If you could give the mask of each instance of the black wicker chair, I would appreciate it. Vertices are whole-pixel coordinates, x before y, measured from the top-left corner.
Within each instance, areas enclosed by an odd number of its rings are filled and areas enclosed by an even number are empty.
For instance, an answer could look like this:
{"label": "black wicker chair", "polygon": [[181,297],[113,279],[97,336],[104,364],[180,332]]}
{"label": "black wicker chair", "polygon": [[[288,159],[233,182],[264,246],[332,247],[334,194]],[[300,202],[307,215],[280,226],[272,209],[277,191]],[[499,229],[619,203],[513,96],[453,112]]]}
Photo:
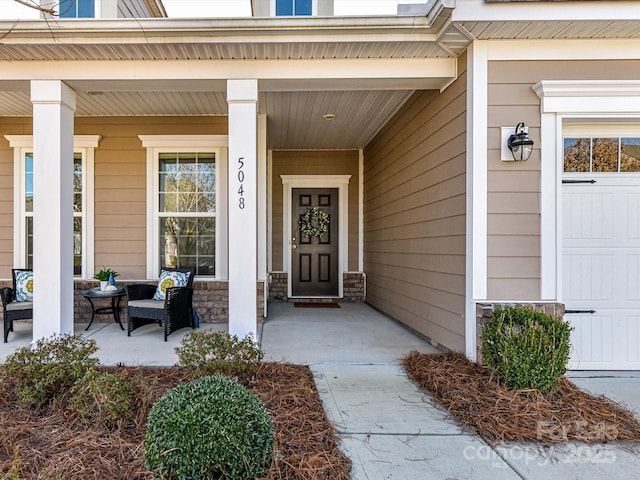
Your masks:
{"label": "black wicker chair", "polygon": [[29,269],[12,269],[13,288],[5,287],[0,290],[0,295],[2,300],[3,306],[4,332],[4,343],[7,343],[9,332],[13,332],[13,320],[28,320],[33,318],[33,302],[16,302],[16,273],[22,271],[32,271]]}
{"label": "black wicker chair", "polygon": [[183,268],[166,268],[162,270],[175,271],[189,273],[188,285],[181,287],[174,287],[166,289],[166,297],[164,301],[153,299],[157,286],[148,284],[134,284],[126,286],[128,322],[127,329],[128,337],[132,331],[144,325],[157,323],[164,327],[164,341],[167,341],[167,337],[176,330],[188,327],[195,329],[192,304],[193,292],[193,278],[195,273],[193,269]]}

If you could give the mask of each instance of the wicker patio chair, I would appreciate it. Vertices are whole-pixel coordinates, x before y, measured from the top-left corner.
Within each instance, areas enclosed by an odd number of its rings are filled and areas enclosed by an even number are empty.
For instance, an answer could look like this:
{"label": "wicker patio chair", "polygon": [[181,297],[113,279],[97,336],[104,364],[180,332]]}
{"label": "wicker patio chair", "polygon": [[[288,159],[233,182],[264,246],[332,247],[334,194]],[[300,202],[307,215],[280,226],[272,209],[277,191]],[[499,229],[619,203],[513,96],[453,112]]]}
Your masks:
{"label": "wicker patio chair", "polygon": [[187,327],[195,328],[194,324],[192,300],[193,296],[193,278],[195,273],[193,269],[183,268],[164,268],[165,271],[177,271],[189,274],[187,286],[167,288],[165,300],[155,300],[153,297],[158,285],[142,284],[126,285],[128,322],[127,333],[129,337],[132,331],[144,325],[156,323],[164,327],[164,340],[167,341],[167,337],[176,330]]}
{"label": "wicker patio chair", "polygon": [[5,287],[0,290],[0,294],[3,306],[4,332],[4,343],[7,343],[9,332],[13,332],[13,320],[28,320],[33,318],[33,301],[16,301],[16,276],[18,272],[26,271],[30,273],[31,269],[12,269],[13,288]]}

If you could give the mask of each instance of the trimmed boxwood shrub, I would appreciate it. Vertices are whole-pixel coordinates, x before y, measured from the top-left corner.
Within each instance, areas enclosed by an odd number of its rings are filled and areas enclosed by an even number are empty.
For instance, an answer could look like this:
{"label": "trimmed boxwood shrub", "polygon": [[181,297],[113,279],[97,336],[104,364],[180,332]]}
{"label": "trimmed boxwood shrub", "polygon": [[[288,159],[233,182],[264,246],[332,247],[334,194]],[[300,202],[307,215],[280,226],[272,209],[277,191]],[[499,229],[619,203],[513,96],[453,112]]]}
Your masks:
{"label": "trimmed boxwood shrub", "polygon": [[570,334],[571,328],[567,323],[539,312],[523,308],[506,308],[502,310],[494,311],[491,319],[483,327],[481,348],[484,361],[491,372],[510,389],[537,389],[544,394],[554,389],[566,371],[570,348]]}
{"label": "trimmed boxwood shrub", "polygon": [[56,397],[67,393],[77,380],[81,378],[98,364],[98,358],[91,357],[98,349],[95,341],[78,336],[68,335],[57,335],[37,341],[33,344],[18,349],[12,354],[7,357],[3,373],[5,378],[14,378],[17,383],[16,390],[19,400],[24,404],[30,406],[42,405]]}
{"label": "trimmed boxwood shrub", "polygon": [[145,466],[161,478],[186,480],[221,479],[236,480],[248,480],[265,475],[271,463],[274,439],[274,426],[266,408],[259,398],[237,383],[225,377],[209,376],[181,385],[170,391],[154,404],[150,411],[145,439]]}
{"label": "trimmed boxwood shrub", "polygon": [[196,378],[204,376],[221,375],[243,382],[251,380],[259,370],[264,355],[259,346],[253,339],[250,334],[241,339],[226,332],[192,331],[183,338],[180,347],[175,349],[179,359],[179,365],[183,366],[192,378]]}

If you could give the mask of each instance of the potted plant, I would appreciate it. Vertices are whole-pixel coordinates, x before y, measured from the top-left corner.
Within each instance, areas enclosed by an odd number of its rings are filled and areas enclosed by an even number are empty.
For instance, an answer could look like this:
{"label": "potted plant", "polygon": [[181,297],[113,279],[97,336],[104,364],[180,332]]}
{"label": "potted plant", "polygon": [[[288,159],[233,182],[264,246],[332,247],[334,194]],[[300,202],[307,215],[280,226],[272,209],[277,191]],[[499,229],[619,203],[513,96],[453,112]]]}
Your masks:
{"label": "potted plant", "polygon": [[119,273],[115,271],[104,267],[94,274],[94,279],[99,280],[100,284],[100,291],[104,291],[112,275],[115,278]]}

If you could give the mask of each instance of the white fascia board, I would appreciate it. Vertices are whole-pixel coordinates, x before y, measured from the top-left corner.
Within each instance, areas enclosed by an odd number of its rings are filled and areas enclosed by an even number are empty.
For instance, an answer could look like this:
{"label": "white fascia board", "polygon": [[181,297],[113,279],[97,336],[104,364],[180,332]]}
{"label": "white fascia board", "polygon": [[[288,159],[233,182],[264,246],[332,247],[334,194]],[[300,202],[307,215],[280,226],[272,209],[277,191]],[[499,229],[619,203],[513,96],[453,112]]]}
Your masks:
{"label": "white fascia board", "polygon": [[517,40],[488,40],[488,60],[494,60],[617,60],[640,59],[640,39],[552,39],[536,40],[521,39]]}
{"label": "white fascia board", "polygon": [[640,19],[640,9],[637,1],[619,0],[613,2],[609,1],[557,2],[493,2],[487,3],[483,0],[458,0],[452,14],[452,20],[458,22],[515,21],[519,22],[526,21],[555,21],[610,20],[631,21]]}
{"label": "white fascia board", "polygon": [[[77,43],[79,39],[89,40],[93,43],[173,43],[177,41],[181,43],[250,42],[255,40],[277,42],[281,41],[309,43],[320,40],[328,42],[341,42],[348,38],[371,42],[394,36],[407,42],[407,36],[417,39],[431,37],[435,32],[430,30],[433,20],[425,16],[392,16],[311,17],[243,18],[189,18],[93,19],[89,20],[57,21],[55,27],[56,41]],[[33,41],[43,40],[51,42],[52,26],[44,20],[25,20],[16,25],[14,21],[0,21],[0,28],[12,32],[2,40],[9,43],[22,42],[26,37]]]}
{"label": "white fascia board", "polygon": [[191,80],[242,79],[257,78],[261,80],[300,79],[390,79],[417,78],[454,78],[456,74],[456,59],[451,58],[435,59],[412,59],[334,59],[312,60],[202,60],[128,61],[40,61],[21,62],[7,61],[0,62],[3,80],[43,80],[61,78],[69,80],[89,80],[93,79],[110,80]]}

